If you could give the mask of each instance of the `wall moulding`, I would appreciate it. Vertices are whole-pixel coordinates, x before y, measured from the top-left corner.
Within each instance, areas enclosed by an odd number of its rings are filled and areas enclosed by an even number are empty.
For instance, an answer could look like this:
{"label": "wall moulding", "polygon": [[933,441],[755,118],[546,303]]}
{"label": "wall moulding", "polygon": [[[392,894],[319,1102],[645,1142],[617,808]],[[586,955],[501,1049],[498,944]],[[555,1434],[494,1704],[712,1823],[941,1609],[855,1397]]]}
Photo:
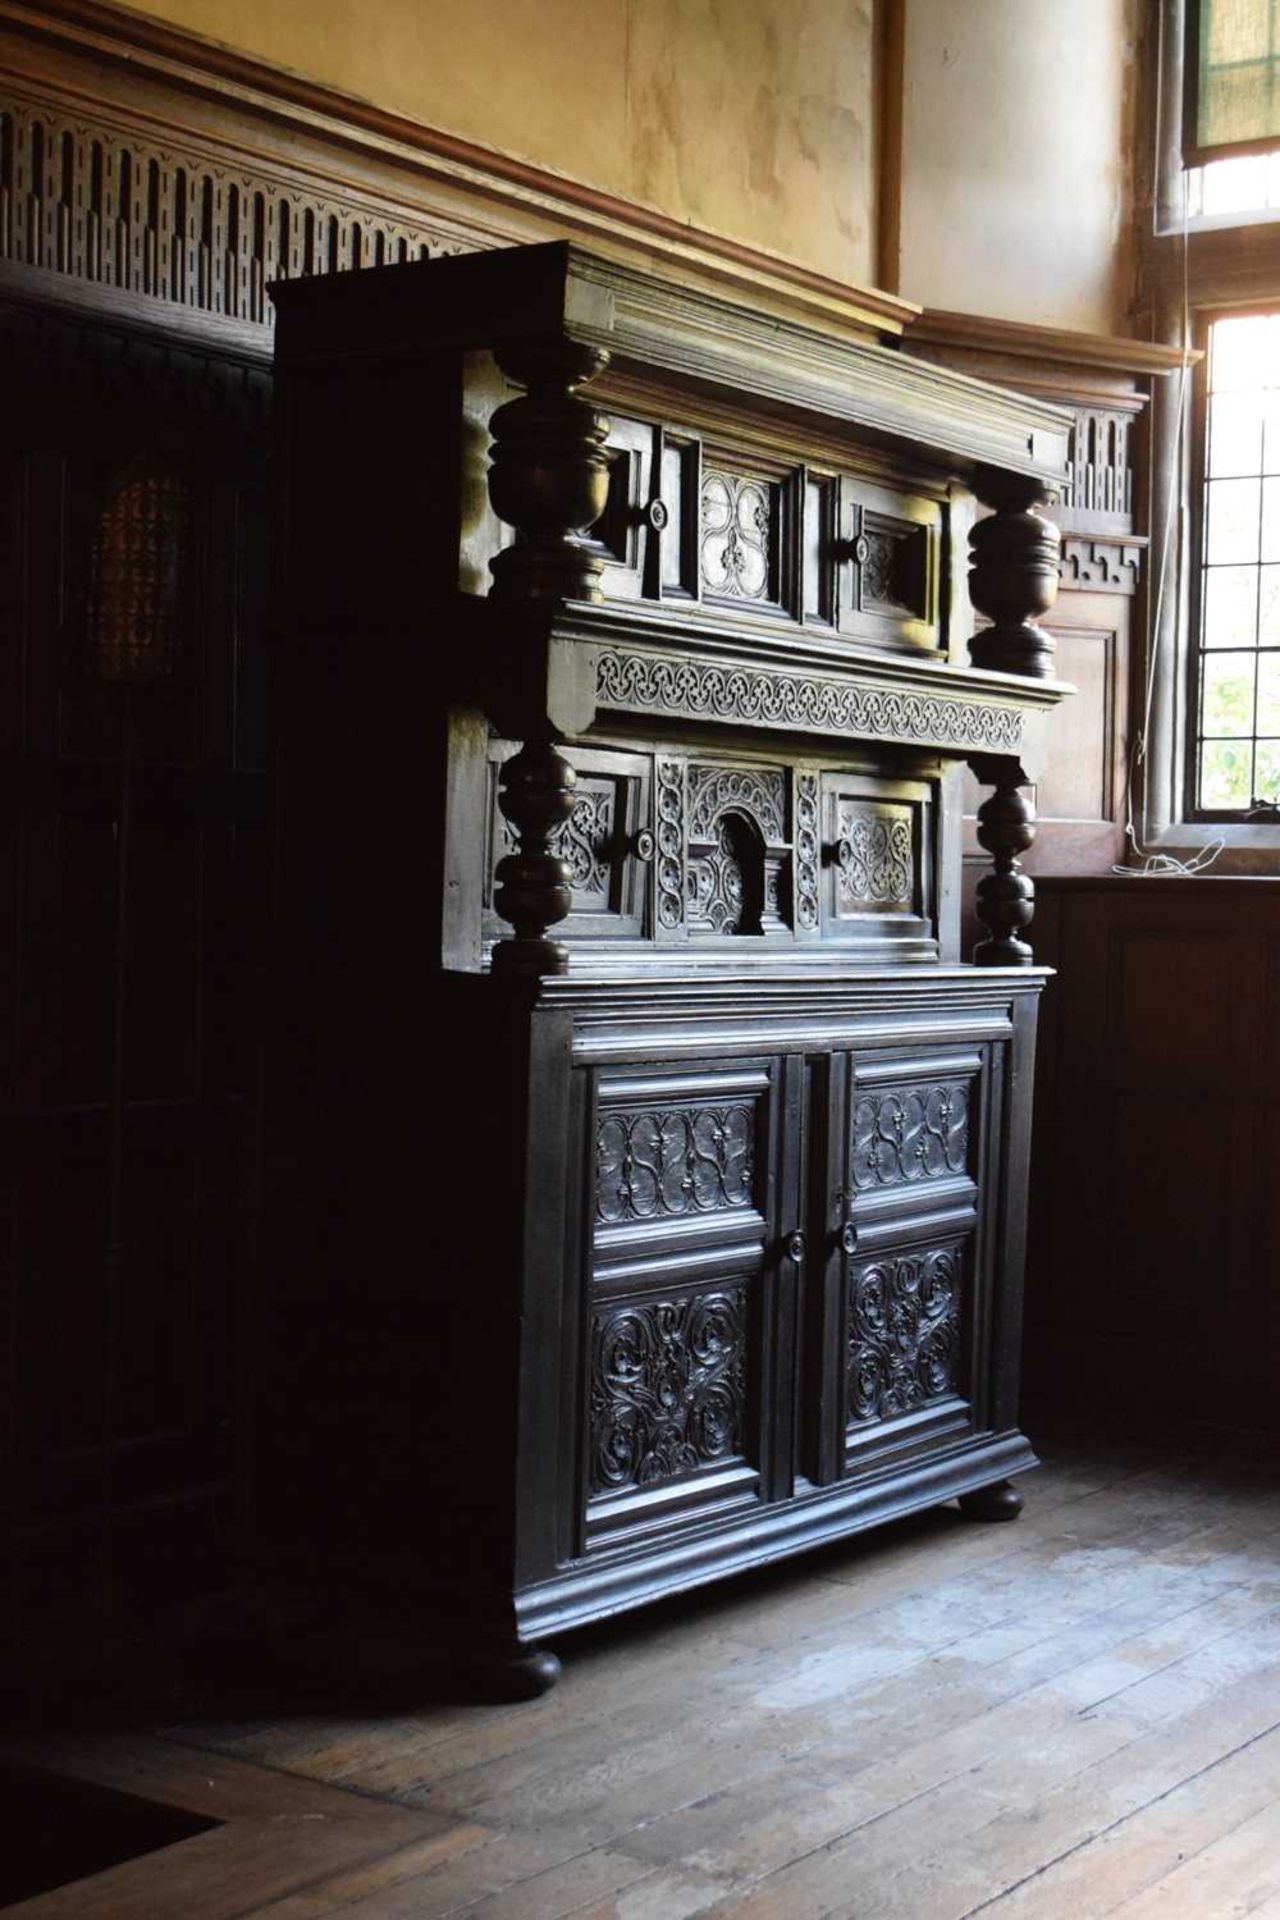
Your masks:
{"label": "wall moulding", "polygon": [[[634,261],[661,263],[695,286],[746,293],[758,310],[788,312],[841,337],[898,336],[919,309],[889,293],[847,285],[785,258],[360,101],[162,23],[97,0],[49,0],[38,7],[0,0],[0,112],[53,117],[59,149],[26,156],[43,173],[37,210],[19,205],[23,189],[8,180],[0,259],[207,312],[268,328],[271,314],[260,293],[277,266],[293,276],[309,213],[319,230],[317,272],[444,252],[578,235]],[[78,229],[77,181],[93,190],[92,151],[95,143],[129,160],[125,176],[97,182],[108,201],[92,210],[125,226],[106,240],[124,249],[128,271],[110,279],[80,270],[93,236]],[[212,180],[213,216],[176,199],[178,174],[192,178],[200,197]],[[291,203],[299,214],[283,243],[272,240],[270,221]],[[69,185],[64,190],[60,142],[72,133]],[[33,218],[40,228],[41,258],[24,251]],[[210,261],[192,258],[195,218]],[[171,265],[170,242],[186,241],[178,265]],[[153,164],[162,174],[158,195],[152,183]]]}

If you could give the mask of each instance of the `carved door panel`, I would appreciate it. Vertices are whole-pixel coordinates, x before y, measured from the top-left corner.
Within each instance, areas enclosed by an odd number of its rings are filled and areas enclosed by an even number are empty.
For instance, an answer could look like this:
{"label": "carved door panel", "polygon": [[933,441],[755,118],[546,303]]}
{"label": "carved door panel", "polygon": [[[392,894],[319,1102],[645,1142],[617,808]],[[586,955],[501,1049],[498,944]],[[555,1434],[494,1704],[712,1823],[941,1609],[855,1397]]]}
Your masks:
{"label": "carved door panel", "polygon": [[924,1053],[870,1052],[832,1057],[826,1085],[826,1205],[830,1224],[824,1266],[816,1275],[806,1335],[818,1400],[805,1414],[806,1468],[820,1483],[873,1471],[972,1433],[984,1423],[981,1395],[989,1313],[983,1175],[998,1083],[999,1051],[946,1047]]}
{"label": "carved door panel", "polygon": [[787,1119],[796,1110],[802,1063],[777,1056],[742,1061],[687,1064],[664,1070],[605,1067],[592,1076],[593,1201],[580,1375],[582,1393],[579,1551],[631,1543],[663,1530],[748,1508],[788,1491],[795,1294],[799,1129]]}

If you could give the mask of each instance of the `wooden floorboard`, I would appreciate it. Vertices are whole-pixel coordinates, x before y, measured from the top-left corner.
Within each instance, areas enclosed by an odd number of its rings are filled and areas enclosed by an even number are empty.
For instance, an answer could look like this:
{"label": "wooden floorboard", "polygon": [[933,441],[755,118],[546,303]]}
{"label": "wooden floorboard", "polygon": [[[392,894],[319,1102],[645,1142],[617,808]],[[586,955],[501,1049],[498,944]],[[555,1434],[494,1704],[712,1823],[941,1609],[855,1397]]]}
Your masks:
{"label": "wooden floorboard", "polygon": [[465,1913],[469,1920],[681,1920],[687,1915],[866,1920],[1088,1920],[1113,1913],[1120,1920],[1280,1920],[1280,1465],[1215,1458],[1160,1442],[1063,1446],[1026,1485],[1028,1509],[1017,1526],[970,1526],[946,1509],[566,1641],[563,1681],[542,1701],[504,1708],[406,1702],[404,1712],[331,1712],[194,1720],[137,1733],[56,1735],[7,1749],[85,1779],[109,1782],[220,1820],[214,1830],[11,1909],[16,1915],[193,1920],[377,1920]]}

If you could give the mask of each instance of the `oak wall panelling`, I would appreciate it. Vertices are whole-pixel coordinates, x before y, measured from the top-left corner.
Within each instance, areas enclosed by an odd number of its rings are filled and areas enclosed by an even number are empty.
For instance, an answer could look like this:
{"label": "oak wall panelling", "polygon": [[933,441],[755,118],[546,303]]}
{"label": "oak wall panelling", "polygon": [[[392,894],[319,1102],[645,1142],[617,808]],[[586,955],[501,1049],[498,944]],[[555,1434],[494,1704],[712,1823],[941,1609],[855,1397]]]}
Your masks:
{"label": "oak wall panelling", "polygon": [[1037,1177],[1032,1215],[1026,1358],[1030,1391],[1038,1401],[1079,1411],[1119,1409],[1210,1426],[1278,1431],[1274,1359],[1280,1344],[1277,1051],[1280,1033],[1280,892],[1272,880],[1199,878],[1045,878],[1039,887],[1038,950],[1059,970],[1045,997],[1045,1025],[1037,1079]]}

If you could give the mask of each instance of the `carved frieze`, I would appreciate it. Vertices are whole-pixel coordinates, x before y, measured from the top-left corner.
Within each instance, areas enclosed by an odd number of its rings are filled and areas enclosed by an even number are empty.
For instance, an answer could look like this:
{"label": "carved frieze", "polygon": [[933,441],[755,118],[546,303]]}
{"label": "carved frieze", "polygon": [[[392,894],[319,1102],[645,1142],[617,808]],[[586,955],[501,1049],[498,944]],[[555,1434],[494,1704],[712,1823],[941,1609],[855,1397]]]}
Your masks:
{"label": "carved frieze", "polygon": [[855,1100],[851,1165],[852,1182],[857,1191],[926,1182],[965,1172],[969,1160],[969,1103],[967,1082],[950,1081],[871,1090]]}
{"label": "carved frieze", "polygon": [[773,506],[770,487],[764,482],[709,468],[703,474],[701,497],[700,565],[703,588],[709,595],[732,599],[762,601],[773,600]]}
{"label": "carved frieze", "polygon": [[686,658],[605,648],[597,655],[596,696],[601,707],[768,726],[1006,751],[1015,750],[1023,738],[1023,716],[1019,708],[947,697],[745,667],[728,667]]}
{"label": "carved frieze", "polygon": [[749,1102],[720,1105],[607,1111],[599,1121],[596,1140],[596,1220],[603,1225],[748,1209],[752,1206],[755,1169],[755,1109]]}
{"label": "carved frieze", "polygon": [[910,809],[842,799],[837,809],[837,838],[834,854],[837,876],[838,907],[842,913],[855,912],[871,907],[911,909],[915,898],[914,842]]}
{"label": "carved frieze", "polygon": [[1142,548],[1137,544],[1067,535],[1063,541],[1061,560],[1061,586],[1066,589],[1091,589],[1132,594],[1136,592],[1141,572]]}
{"label": "carved frieze", "polygon": [[228,164],[46,106],[4,102],[4,141],[0,143],[0,258],[194,309],[269,327],[272,312],[265,288],[273,281],[464,252],[465,243],[364,201],[316,191],[305,183]]}
{"label": "carved frieze", "polygon": [[893,1419],[954,1391],[959,1352],[962,1304],[960,1251],[953,1247],[894,1255],[853,1265],[849,1278],[849,1331],[847,1365],[847,1409],[850,1424]]}
{"label": "carved frieze", "polygon": [[634,1487],[649,1487],[742,1454],[747,1403],[746,1290],[741,1285],[681,1298],[624,1306],[596,1315],[591,1331],[589,1494],[596,1497]]}

